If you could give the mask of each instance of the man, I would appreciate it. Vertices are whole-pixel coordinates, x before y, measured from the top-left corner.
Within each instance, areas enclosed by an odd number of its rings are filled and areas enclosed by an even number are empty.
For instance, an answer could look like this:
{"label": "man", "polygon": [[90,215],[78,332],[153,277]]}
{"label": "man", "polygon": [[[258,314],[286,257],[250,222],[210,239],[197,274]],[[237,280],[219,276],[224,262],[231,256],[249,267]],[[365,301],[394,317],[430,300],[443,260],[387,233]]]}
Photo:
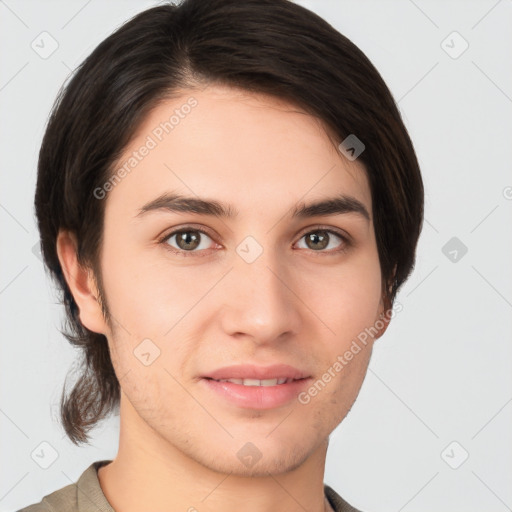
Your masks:
{"label": "man", "polygon": [[287,0],[185,0],[180,6],[160,6],[141,13],[101,43],[80,68],[55,107],[42,143],[35,203],[45,262],[60,286],[73,331],[66,336],[86,354],[84,370],[70,395],[62,399],[62,422],[71,440],[87,442],[86,432],[119,404],[121,429],[116,459],[97,461],[75,483],[51,494],[22,512],[114,510],[118,512],[179,510],[200,511],[356,511],[323,481],[329,435],[347,415],[363,383],[374,342],[387,330],[396,293],[411,271],[423,213],[423,185],[412,145],[387,86],[362,52],[319,17]]}

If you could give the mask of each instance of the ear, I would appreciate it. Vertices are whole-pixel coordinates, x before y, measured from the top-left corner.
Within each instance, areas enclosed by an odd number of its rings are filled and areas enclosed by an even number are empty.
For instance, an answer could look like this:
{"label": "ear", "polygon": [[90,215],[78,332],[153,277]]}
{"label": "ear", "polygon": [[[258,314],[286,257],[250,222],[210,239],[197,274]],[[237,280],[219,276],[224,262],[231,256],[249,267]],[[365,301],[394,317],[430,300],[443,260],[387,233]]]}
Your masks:
{"label": "ear", "polygon": [[94,332],[105,334],[107,333],[108,327],[103,316],[98,292],[92,270],[88,268],[84,268],[78,261],[77,252],[78,247],[74,233],[68,231],[60,230],[57,239],[56,244],[57,254],[68,286],[79,309],[79,317],[82,324],[88,329]]}
{"label": "ear", "polygon": [[374,342],[378,339],[384,334],[388,327],[391,319],[389,303],[387,296],[383,294],[380,301],[377,315],[375,319],[374,326],[377,331],[374,337]]}
{"label": "ear", "polygon": [[[382,336],[388,328],[391,318],[391,311],[392,305],[389,297],[392,289],[391,285],[386,284],[388,283],[383,282],[381,297],[378,310],[378,315],[375,320],[374,326],[378,331],[375,336],[374,340],[376,340]],[[396,269],[396,264],[395,266],[391,282],[393,282],[394,277]]]}

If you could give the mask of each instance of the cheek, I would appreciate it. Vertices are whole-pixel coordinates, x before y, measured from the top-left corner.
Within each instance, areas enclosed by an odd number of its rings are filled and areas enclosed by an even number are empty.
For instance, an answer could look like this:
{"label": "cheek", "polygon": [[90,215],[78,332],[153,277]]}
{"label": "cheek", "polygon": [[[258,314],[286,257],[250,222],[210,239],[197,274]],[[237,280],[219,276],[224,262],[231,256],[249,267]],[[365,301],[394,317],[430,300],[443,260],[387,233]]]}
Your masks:
{"label": "cheek", "polygon": [[[226,269],[208,265],[195,268],[186,265],[182,266],[172,262],[159,252],[158,257],[149,258],[147,254],[125,242],[117,231],[107,235],[103,255],[104,283],[112,314],[134,337],[134,342],[147,338],[158,340],[172,335],[165,336],[176,327],[175,333],[181,330],[182,325],[177,325],[184,316],[195,317],[204,304],[197,303],[217,282]],[[313,314],[316,323],[326,328],[327,339],[332,335],[337,344],[348,342],[376,320],[381,292],[381,277],[377,250],[374,244],[369,244],[367,248],[355,251],[337,264],[327,265],[323,262],[303,261],[295,267],[289,267],[285,273],[293,289],[305,306],[297,305],[305,315]],[[211,311],[202,311],[205,318],[210,318]],[[156,247],[154,251],[165,250]]]}
{"label": "cheek", "polygon": [[337,343],[344,342],[349,342],[367,327],[373,324],[378,316],[381,293],[381,278],[380,267],[377,254],[359,258],[355,258],[339,266],[330,268],[328,272],[324,272],[320,275],[311,273],[311,278],[304,279],[303,286],[309,292],[303,294],[303,298],[326,327]]}
{"label": "cheek", "polygon": [[185,312],[190,302],[186,297],[193,296],[193,288],[191,284],[190,275],[185,273],[185,269],[176,268],[170,272],[169,265],[153,262],[140,251],[133,247],[124,247],[113,238],[105,248],[103,264],[104,271],[103,280],[112,314],[133,336],[152,337],[159,338],[173,326]]}
{"label": "cheek", "polygon": [[[157,390],[162,383],[172,379],[165,369],[173,374],[181,372],[181,366],[188,358],[195,345],[195,329],[189,327],[198,325],[203,310],[200,300],[218,279],[217,275],[201,276],[189,267],[172,266],[162,258],[156,263],[133,248],[127,247],[117,253],[105,251],[104,267],[104,283],[115,329],[112,335],[114,341],[112,349],[115,354],[115,362],[117,373],[123,375],[129,371],[131,378],[126,381],[126,385],[132,387],[130,394],[142,397],[142,388]],[[152,361],[147,367],[143,364]]]}

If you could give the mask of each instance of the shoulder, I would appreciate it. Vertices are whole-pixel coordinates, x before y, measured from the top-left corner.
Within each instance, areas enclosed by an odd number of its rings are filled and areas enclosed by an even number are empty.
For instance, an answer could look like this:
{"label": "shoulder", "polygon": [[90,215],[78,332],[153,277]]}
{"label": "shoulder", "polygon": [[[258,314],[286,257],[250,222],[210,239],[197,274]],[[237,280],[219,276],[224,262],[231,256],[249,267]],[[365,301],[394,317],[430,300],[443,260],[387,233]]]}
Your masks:
{"label": "shoulder", "polygon": [[43,497],[40,502],[31,504],[17,511],[18,512],[94,512],[98,511],[107,512],[113,512],[100,487],[97,472],[98,468],[111,462],[111,460],[100,460],[92,463],[80,476],[76,483],[72,483],[53,492]]}
{"label": "shoulder", "polygon": [[18,512],[78,512],[77,493],[76,484],[70,484],[45,496],[40,500],[42,501],[30,505],[17,511]]}
{"label": "shoulder", "polygon": [[335,512],[363,512],[357,509],[352,506],[347,502],[332,488],[328,485],[324,483],[324,490],[327,497],[331,505]]}

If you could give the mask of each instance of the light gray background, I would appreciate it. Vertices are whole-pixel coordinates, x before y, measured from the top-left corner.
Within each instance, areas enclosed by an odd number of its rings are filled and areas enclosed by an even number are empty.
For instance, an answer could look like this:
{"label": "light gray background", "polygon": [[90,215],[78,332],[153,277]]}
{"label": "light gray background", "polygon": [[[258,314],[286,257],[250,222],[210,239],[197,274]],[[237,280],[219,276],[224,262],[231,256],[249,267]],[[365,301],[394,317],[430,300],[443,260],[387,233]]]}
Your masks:
{"label": "light gray background", "polygon": [[[510,172],[512,131],[512,0],[451,1],[401,0],[390,1],[314,0],[298,2],[318,13],[361,48],[377,67],[392,91],[417,150],[426,188],[426,220],[419,244],[416,270],[397,298],[403,308],[376,346],[366,379],[352,411],[332,436],[324,480],[357,508],[368,512],[457,511],[502,512],[512,508],[512,371],[511,317],[512,307],[511,248],[512,176]],[[58,91],[68,74],[110,33],[131,16],[157,2],[143,1],[44,1],[0,0],[0,106],[1,112],[0,259],[0,393],[0,510],[11,511],[40,500],[42,496],[73,482],[92,461],[116,456],[119,420],[116,416],[97,427],[90,447],[77,448],[65,437],[57,416],[62,384],[77,355],[59,332],[63,311],[33,247],[39,242],[33,209],[37,156],[48,113]],[[44,60],[30,45],[45,30],[59,43],[55,52]],[[33,453],[52,454],[48,442],[59,456],[47,469],[40,468]],[[470,47],[455,59],[465,42],[451,32],[457,31]],[[453,236],[456,245],[442,249]],[[463,256],[459,244],[468,247]]]}

